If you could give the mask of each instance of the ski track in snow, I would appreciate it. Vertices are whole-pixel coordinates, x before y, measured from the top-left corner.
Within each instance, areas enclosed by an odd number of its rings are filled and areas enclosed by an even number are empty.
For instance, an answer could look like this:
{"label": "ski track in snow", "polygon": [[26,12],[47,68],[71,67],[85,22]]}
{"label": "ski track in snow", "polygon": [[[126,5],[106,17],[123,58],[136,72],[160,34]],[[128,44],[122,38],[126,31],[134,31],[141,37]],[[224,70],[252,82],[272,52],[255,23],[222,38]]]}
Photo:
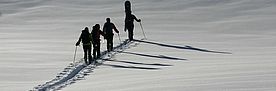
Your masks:
{"label": "ski track in snow", "polygon": [[85,64],[83,59],[80,60],[74,63],[70,63],[67,67],[65,67],[63,71],[57,74],[57,76],[53,79],[35,87],[31,90],[29,91],[54,91],[59,90],[65,87],[74,83],[79,80],[83,80],[85,77],[86,76],[93,72],[94,69],[99,66],[106,60],[110,59],[118,53],[120,53],[129,48],[137,46],[139,43],[140,42],[135,43],[134,41],[129,42],[128,40],[125,40],[117,46],[115,48],[114,46],[114,51],[110,52],[105,51],[101,53],[101,58],[95,60],[99,63],[92,63],[88,65]]}

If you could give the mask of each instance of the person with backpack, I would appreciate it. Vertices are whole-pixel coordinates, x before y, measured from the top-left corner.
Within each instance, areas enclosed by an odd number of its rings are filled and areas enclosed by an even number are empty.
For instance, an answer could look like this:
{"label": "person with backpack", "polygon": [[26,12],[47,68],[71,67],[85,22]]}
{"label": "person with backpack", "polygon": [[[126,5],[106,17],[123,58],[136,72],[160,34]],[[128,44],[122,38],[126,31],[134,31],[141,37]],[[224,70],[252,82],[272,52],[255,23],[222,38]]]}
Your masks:
{"label": "person with backpack", "polygon": [[[90,33],[89,32],[88,26],[87,28],[86,26],[84,30],[82,30],[82,32],[76,44],[76,46],[80,45],[80,42],[82,42],[83,46],[84,56],[84,60],[86,64],[90,64],[92,60],[91,50],[91,46],[92,38]],[[89,59],[88,61],[87,59],[87,55]]]}
{"label": "person with backpack", "polygon": [[131,5],[130,1],[125,1],[125,15],[126,13],[125,18],[125,26],[124,31],[128,30],[128,36],[130,41],[134,40],[133,39],[133,33],[134,27],[134,23],[133,23],[135,19],[137,22],[141,22],[141,19],[137,19],[135,15],[133,14],[132,13],[131,9]]}
{"label": "person with backpack", "polygon": [[93,26],[93,29],[91,33],[92,37],[93,42],[92,40],[93,48],[93,55],[94,59],[96,59],[100,57],[101,56],[100,51],[100,44],[101,38],[100,40],[100,35],[104,36],[104,34],[100,29],[100,25],[99,24],[95,24],[97,25]]}
{"label": "person with backpack", "polygon": [[107,41],[107,50],[108,52],[113,51],[113,37],[114,33],[113,35],[113,29],[116,33],[120,33],[119,32],[115,26],[110,20],[110,18],[106,18],[106,23],[104,25],[103,30],[105,37],[105,38]]}

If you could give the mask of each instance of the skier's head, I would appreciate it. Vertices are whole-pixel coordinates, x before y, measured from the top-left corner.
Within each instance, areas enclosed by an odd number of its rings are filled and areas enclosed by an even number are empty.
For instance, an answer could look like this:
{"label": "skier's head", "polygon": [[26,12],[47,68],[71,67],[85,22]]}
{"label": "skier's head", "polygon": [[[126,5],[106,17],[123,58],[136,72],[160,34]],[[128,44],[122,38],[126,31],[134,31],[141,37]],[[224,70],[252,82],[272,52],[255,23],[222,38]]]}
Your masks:
{"label": "skier's head", "polygon": [[95,27],[95,29],[100,29],[100,25],[98,24],[96,24]]}
{"label": "skier's head", "polygon": [[86,28],[82,31],[86,32],[90,32],[89,31],[88,27],[84,27]]}
{"label": "skier's head", "polygon": [[126,0],[128,1],[125,1],[125,5],[126,7],[130,7],[131,4],[130,1]]}
{"label": "skier's head", "polygon": [[93,26],[93,31],[97,29],[95,28],[97,27]]}
{"label": "skier's head", "polygon": [[110,21],[110,18],[106,18],[106,20],[109,24]]}
{"label": "skier's head", "polygon": [[88,31],[88,27],[84,27],[86,28],[83,30]]}
{"label": "skier's head", "polygon": [[126,0],[128,1],[125,1],[125,10],[126,14],[131,14],[131,5],[130,1]]}

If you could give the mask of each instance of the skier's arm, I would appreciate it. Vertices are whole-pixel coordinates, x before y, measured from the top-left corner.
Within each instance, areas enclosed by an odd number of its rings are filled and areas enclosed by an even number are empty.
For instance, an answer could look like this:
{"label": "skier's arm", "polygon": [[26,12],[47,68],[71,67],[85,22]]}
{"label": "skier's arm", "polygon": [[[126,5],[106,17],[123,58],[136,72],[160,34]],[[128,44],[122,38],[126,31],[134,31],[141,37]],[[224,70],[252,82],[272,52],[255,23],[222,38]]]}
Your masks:
{"label": "skier's arm", "polygon": [[124,30],[126,33],[126,28],[127,30],[126,25],[126,24],[125,22]]}
{"label": "skier's arm", "polygon": [[132,16],[137,22],[141,22],[141,19],[137,19],[135,15],[132,15]]}
{"label": "skier's arm", "polygon": [[99,33],[103,36],[105,36],[104,32],[100,30],[99,29]]}
{"label": "skier's arm", "polygon": [[127,18],[125,16],[125,21],[124,30],[126,33],[127,27]]}
{"label": "skier's arm", "polygon": [[113,29],[114,29],[116,33],[120,33],[119,32],[115,26],[116,25],[112,24],[113,25]]}
{"label": "skier's arm", "polygon": [[[103,34],[106,35],[106,24],[104,24],[103,30]],[[104,36],[104,39],[106,39],[106,36]]]}
{"label": "skier's arm", "polygon": [[106,34],[106,24],[104,24],[103,31],[104,34]]}
{"label": "skier's arm", "polygon": [[92,32],[90,34],[91,43],[94,44],[94,38],[93,40],[94,35],[93,34],[93,29]]}
{"label": "skier's arm", "polygon": [[92,43],[93,41],[92,34],[89,33],[89,39]]}
{"label": "skier's arm", "polygon": [[81,41],[82,34],[81,34],[76,44],[77,47],[80,43]]}

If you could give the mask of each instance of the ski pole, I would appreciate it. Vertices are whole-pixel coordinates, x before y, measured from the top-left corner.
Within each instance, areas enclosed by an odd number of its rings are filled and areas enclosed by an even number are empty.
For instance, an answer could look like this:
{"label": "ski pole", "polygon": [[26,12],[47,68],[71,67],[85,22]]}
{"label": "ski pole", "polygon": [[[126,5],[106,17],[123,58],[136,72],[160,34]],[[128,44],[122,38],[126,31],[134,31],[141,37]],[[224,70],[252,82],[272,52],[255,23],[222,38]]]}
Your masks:
{"label": "ski pole", "polygon": [[77,46],[76,45],[74,55],[74,59],[73,64],[75,65],[76,54],[77,50]]}
{"label": "ski pole", "polygon": [[141,29],[143,33],[145,39],[147,39],[145,33],[141,22],[139,22]]}
{"label": "ski pole", "polygon": [[120,36],[120,34],[118,32],[118,36],[120,43],[122,42]]}

